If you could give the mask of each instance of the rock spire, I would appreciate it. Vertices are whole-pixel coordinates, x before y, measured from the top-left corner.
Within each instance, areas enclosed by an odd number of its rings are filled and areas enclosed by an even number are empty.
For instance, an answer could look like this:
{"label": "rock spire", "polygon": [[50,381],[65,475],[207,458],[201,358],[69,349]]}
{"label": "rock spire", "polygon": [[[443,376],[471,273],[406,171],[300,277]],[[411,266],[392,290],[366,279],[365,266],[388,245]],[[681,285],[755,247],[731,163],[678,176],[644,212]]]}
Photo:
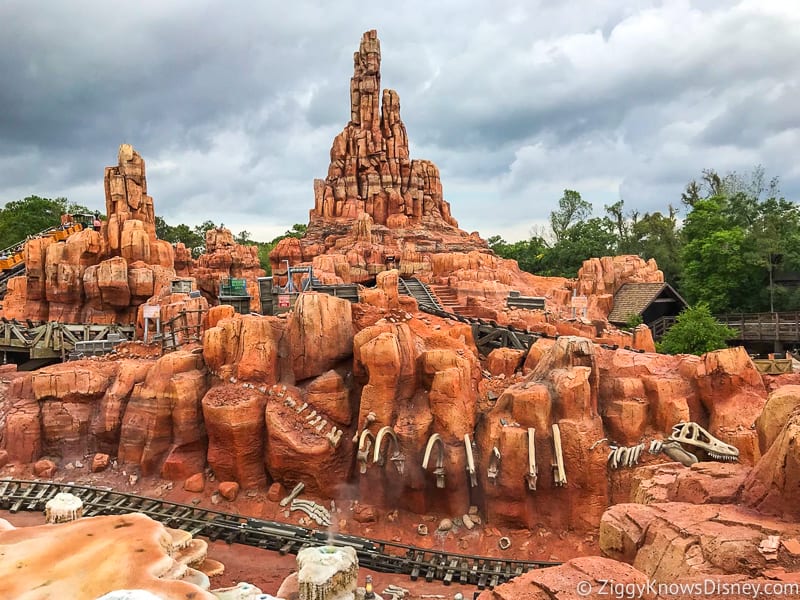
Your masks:
{"label": "rock spire", "polygon": [[[476,233],[470,234],[460,229],[451,214],[449,203],[444,200],[438,167],[430,161],[410,158],[408,136],[400,115],[399,93],[391,89],[381,89],[380,44],[375,29],[363,33],[358,51],[354,53],[354,69],[350,89],[350,121],[332,142],[327,178],[314,180],[315,201],[306,235],[300,240],[283,240],[270,255],[273,271],[280,276],[287,260],[292,264],[313,262],[315,271],[324,281],[367,282],[390,263],[400,268],[403,275],[422,274],[430,271],[430,255],[450,252],[489,251],[486,242]],[[340,263],[345,256],[347,265]]]}
{"label": "rock spire", "polygon": [[400,116],[400,103],[397,91],[389,89],[381,90],[380,45],[375,29],[363,34],[359,49],[354,55],[354,74],[351,80],[351,121],[335,139],[331,149],[331,161],[326,179],[315,181],[315,207],[311,214],[313,222],[315,217],[356,219],[362,213],[368,213],[375,223],[394,229],[423,225],[429,229],[457,228],[458,224],[450,213],[450,206],[443,198],[438,168],[428,160],[410,160],[407,132]]}

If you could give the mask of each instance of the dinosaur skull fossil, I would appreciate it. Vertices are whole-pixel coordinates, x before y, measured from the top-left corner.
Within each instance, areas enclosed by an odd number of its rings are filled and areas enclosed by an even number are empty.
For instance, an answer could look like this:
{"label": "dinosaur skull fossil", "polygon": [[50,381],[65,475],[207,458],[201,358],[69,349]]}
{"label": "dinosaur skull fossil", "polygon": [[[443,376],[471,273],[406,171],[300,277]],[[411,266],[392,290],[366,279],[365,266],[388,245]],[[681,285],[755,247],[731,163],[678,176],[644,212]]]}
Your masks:
{"label": "dinosaur skull fossil", "polygon": [[738,460],[739,450],[735,447],[725,443],[716,438],[705,429],[696,423],[692,422],[681,422],[674,426],[672,432],[666,441],[680,444],[686,451],[697,449],[703,450],[711,458],[719,461],[734,462]]}

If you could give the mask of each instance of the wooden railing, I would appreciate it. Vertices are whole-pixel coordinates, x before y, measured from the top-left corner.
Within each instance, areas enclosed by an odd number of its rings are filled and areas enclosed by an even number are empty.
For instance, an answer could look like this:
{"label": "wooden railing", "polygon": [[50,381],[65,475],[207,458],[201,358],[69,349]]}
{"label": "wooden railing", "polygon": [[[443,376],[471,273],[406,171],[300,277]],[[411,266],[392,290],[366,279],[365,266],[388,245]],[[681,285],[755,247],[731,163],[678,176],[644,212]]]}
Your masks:
{"label": "wooden railing", "polygon": [[721,315],[716,316],[718,321],[737,331],[735,339],[745,341],[771,341],[800,342],[800,312],[776,312],[774,313],[745,313]]}
{"label": "wooden railing", "polygon": [[[737,334],[731,339],[742,341],[763,341],[800,342],[800,312],[777,312],[773,313],[739,313],[720,315],[715,315],[716,320],[734,330]],[[675,323],[676,319],[673,315],[659,319],[650,324],[653,337],[656,341],[661,339],[669,328]]]}

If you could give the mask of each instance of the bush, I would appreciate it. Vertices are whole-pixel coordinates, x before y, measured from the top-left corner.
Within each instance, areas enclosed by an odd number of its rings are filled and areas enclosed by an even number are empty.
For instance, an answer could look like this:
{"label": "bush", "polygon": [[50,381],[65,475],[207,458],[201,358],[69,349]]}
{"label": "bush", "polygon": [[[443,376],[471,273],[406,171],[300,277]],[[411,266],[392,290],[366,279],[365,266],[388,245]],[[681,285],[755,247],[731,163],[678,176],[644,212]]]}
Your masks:
{"label": "bush", "polygon": [[678,315],[676,322],[667,332],[657,346],[659,352],[670,354],[693,354],[697,355],[727,347],[727,340],[732,338],[736,335],[735,331],[720,323],[713,317],[708,306],[704,304],[699,304],[695,306],[687,308]]}
{"label": "bush", "polygon": [[628,331],[632,331],[638,326],[644,323],[642,316],[639,314],[632,314],[628,319],[626,323],[624,328]]}

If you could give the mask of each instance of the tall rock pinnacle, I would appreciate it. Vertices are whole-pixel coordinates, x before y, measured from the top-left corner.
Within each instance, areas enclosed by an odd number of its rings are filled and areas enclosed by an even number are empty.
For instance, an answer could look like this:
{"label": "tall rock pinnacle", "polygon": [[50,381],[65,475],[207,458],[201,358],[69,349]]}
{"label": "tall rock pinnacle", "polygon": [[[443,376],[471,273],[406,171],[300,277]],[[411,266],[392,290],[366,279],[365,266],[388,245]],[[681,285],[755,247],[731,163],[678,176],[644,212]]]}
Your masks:
{"label": "tall rock pinnacle", "polygon": [[269,256],[274,274],[284,273],[286,264],[311,263],[320,280],[331,282],[373,282],[377,273],[396,266],[403,275],[425,276],[431,272],[432,254],[478,251],[489,252],[487,244],[477,233],[469,234],[459,228],[443,195],[438,167],[428,160],[410,159],[407,131],[400,117],[400,101],[396,90],[381,89],[381,59],[380,44],[375,29],[363,34],[358,51],[354,53],[354,69],[350,87],[350,120],[333,141],[327,178],[314,180],[315,201],[307,231],[302,239],[288,238],[281,241]]}
{"label": "tall rock pinnacle", "polygon": [[393,229],[422,227],[435,230],[457,228],[457,222],[451,217],[449,204],[443,199],[438,169],[431,161],[410,159],[406,129],[400,117],[400,103],[397,91],[380,89],[380,44],[375,29],[363,34],[359,49],[354,55],[354,74],[351,80],[351,121],[335,139],[331,151],[331,162],[326,180],[315,180],[315,207],[310,217],[355,219],[365,212],[376,223]]}

